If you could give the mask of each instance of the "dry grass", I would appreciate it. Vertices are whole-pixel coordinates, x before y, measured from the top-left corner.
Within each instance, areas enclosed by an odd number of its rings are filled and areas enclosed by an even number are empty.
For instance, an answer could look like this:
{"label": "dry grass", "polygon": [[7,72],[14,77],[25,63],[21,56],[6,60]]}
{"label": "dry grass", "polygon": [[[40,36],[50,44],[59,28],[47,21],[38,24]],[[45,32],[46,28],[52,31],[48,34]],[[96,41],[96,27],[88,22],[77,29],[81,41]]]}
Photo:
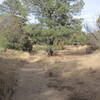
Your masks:
{"label": "dry grass", "polygon": [[[99,85],[100,79],[100,64],[99,60],[100,56],[100,51],[96,51],[96,52],[90,55],[80,56],[79,55],[75,57],[76,56],[69,55],[72,57],[64,56],[59,58],[59,59],[56,57],[55,59],[49,58],[50,59],[55,60],[60,60],[49,66],[48,64],[48,69],[49,69],[46,73],[47,78],[49,79],[48,84],[47,83],[48,88],[57,90],[58,91],[64,95],[65,95],[64,100],[100,100],[100,83]],[[70,62],[68,61],[70,58]],[[49,61],[50,63],[50,60]]]}
{"label": "dry grass", "polygon": [[[100,56],[100,51],[97,52],[93,54],[87,55],[64,55],[66,51],[60,55],[55,56],[51,57],[44,56],[44,52],[39,54],[33,55],[31,55],[27,53],[22,53],[15,51],[8,50],[5,54],[0,55],[0,100],[11,100],[12,95],[14,94],[17,80],[17,71],[22,81],[18,81],[19,87],[18,89],[19,93],[15,95],[15,100],[99,100],[100,96],[100,73],[99,68],[100,70],[100,64],[99,60]],[[81,50],[81,47],[74,47],[76,48],[68,47],[78,51],[75,49],[80,48],[78,49]],[[96,99],[94,94],[98,94],[97,95]],[[48,92],[49,93],[50,92],[47,91],[51,91],[49,96]],[[20,66],[20,71],[18,71],[18,70]],[[82,50],[87,47],[82,48]],[[24,60],[19,60],[22,58]],[[48,95],[44,94],[47,93]]]}
{"label": "dry grass", "polygon": [[12,95],[14,94],[16,85],[17,85],[17,73],[18,67],[22,66],[21,65],[20,61],[16,59],[8,59],[7,57],[7,59],[0,57],[0,100],[12,100]]}
{"label": "dry grass", "polygon": [[75,46],[76,45],[67,45],[69,46],[65,45],[63,50],[62,50],[59,52],[60,51],[56,52],[60,55],[63,55],[61,54],[66,55],[84,55],[92,53],[94,51],[91,47],[87,45],[83,46],[79,45]]}

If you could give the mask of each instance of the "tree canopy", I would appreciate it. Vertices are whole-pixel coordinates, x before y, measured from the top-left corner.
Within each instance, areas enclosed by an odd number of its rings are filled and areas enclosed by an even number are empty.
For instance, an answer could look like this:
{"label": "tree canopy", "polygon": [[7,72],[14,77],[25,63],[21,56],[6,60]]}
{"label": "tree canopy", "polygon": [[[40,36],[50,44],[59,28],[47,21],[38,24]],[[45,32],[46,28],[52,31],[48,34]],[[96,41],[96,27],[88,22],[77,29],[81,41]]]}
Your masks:
{"label": "tree canopy", "polygon": [[29,46],[30,42],[29,37],[27,33],[24,30],[24,28],[26,25],[27,18],[28,14],[27,9],[24,4],[20,1],[22,0],[5,0],[0,6],[0,11],[2,12],[1,15],[1,21],[2,19],[1,23],[4,27],[2,29],[2,34],[5,35],[3,36],[7,38],[8,42],[8,47],[14,49],[18,49],[22,50],[29,51],[30,47],[31,49],[32,47],[30,44]]}
{"label": "tree canopy", "polygon": [[[80,0],[24,0],[27,5],[30,5],[30,12],[36,16],[40,23],[41,27],[42,28],[37,28],[37,30],[41,31],[43,36],[47,37],[47,40],[49,40],[49,39],[54,41],[56,38],[61,37],[59,38],[63,38],[65,37],[66,39],[70,38],[70,35],[74,34],[72,33],[77,33],[81,32],[82,27],[81,23],[81,19],[77,19],[72,16],[76,16],[74,15],[79,14],[84,5],[84,2],[82,0],[78,1]],[[34,30],[33,33],[34,35]],[[42,30],[39,30],[40,29]]]}
{"label": "tree canopy", "polygon": [[[61,41],[61,44],[66,44],[64,43],[71,44],[85,44],[83,43],[85,40],[85,36],[82,32],[82,24],[81,26],[82,20],[80,19],[78,19],[73,16],[80,14],[82,9],[84,5],[84,2],[81,0],[12,0],[5,0],[0,6],[1,18],[3,19],[2,24],[3,25],[6,27],[2,28],[3,32],[0,32],[6,34],[7,34],[7,38],[10,42],[10,47],[14,48],[15,49],[19,49],[31,51],[29,50],[32,49],[32,45],[35,44],[44,44],[53,46],[58,45]],[[31,24],[27,23],[28,18],[29,14],[32,14],[38,19],[39,23],[37,24]],[[6,26],[5,24],[6,22]]]}

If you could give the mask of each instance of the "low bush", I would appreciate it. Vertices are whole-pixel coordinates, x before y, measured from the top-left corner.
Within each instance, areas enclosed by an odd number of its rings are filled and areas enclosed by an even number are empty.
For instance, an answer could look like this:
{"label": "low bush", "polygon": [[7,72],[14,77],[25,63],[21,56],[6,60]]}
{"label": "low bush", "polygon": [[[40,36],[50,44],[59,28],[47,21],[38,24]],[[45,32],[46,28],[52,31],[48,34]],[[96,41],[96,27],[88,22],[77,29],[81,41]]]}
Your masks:
{"label": "low bush", "polygon": [[8,45],[7,39],[3,36],[0,35],[0,51],[4,50],[2,49],[5,48],[6,49]]}

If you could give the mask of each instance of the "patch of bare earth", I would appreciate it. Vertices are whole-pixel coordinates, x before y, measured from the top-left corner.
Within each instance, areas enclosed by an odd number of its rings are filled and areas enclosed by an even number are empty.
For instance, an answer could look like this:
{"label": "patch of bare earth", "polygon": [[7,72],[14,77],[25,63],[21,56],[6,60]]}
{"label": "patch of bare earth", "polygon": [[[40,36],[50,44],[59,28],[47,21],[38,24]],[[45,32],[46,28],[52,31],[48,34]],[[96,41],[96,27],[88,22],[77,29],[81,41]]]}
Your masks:
{"label": "patch of bare earth", "polygon": [[[19,55],[19,59],[23,59],[24,60],[20,60],[21,65],[18,71],[17,72],[18,77],[17,88],[13,97],[13,100],[100,100],[100,61],[99,63],[100,55],[100,51],[97,52],[92,54],[86,55],[74,55],[76,54],[70,55],[67,54],[63,55],[65,52],[66,51],[62,51],[59,55],[51,57],[49,57],[42,55],[34,55],[26,54],[26,53],[20,56]],[[20,66],[18,65],[16,64],[16,66]],[[16,58],[11,58],[14,59]]]}
{"label": "patch of bare earth", "polygon": [[[7,54],[0,55],[0,79],[3,80],[7,84],[2,84],[2,82],[1,81],[0,93],[4,95],[3,96],[2,99],[0,96],[0,100],[4,100],[11,100],[10,96],[13,96],[13,100],[100,100],[100,60],[99,62],[100,56],[100,51],[93,53],[94,54],[85,55],[86,51],[83,49],[87,47],[76,47],[68,46],[62,51],[58,52],[58,55],[52,57],[48,57],[43,54],[31,55],[27,53],[17,52],[14,51],[12,55],[12,51],[8,50]],[[17,81],[17,87],[13,91],[13,85],[14,87]],[[14,92],[14,95],[12,95],[12,92]],[[1,90],[5,91],[2,93]],[[7,99],[3,98],[4,96]]]}

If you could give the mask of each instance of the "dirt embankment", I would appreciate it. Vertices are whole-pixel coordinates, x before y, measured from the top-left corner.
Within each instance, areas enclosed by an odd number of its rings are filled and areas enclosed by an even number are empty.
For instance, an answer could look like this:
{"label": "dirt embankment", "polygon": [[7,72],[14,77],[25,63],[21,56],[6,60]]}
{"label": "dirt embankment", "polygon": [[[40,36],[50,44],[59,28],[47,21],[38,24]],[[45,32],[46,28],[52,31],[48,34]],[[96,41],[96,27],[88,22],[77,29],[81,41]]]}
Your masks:
{"label": "dirt embankment", "polygon": [[17,59],[13,59],[2,57],[0,57],[0,100],[12,100],[12,97],[15,91],[17,83],[17,76],[18,68],[20,68],[22,64],[22,62],[21,61]]}

